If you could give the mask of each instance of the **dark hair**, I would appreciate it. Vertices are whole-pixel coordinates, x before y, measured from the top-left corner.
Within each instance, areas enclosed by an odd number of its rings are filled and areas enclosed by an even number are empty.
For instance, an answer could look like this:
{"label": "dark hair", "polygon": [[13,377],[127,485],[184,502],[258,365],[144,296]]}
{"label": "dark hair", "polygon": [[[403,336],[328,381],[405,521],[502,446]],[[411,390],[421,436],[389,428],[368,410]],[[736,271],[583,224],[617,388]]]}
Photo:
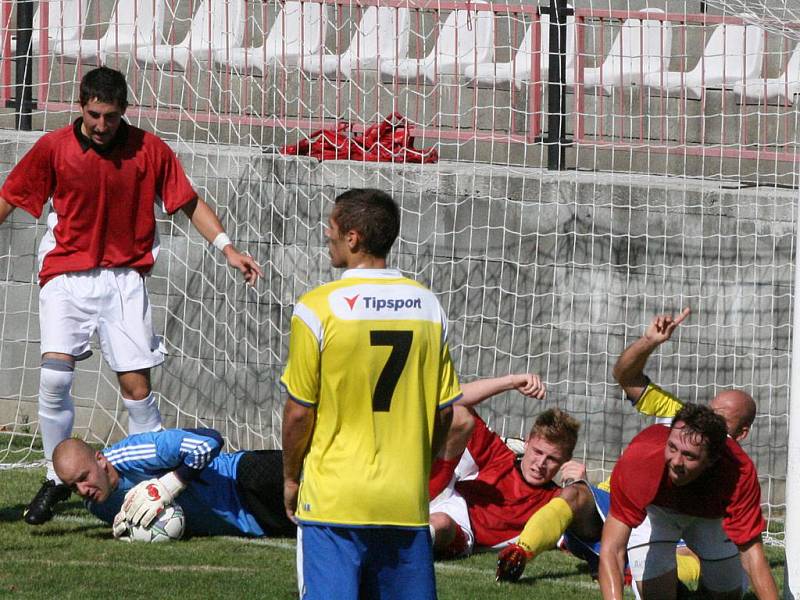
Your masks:
{"label": "dark hair", "polygon": [[92,100],[110,104],[117,104],[123,111],[127,106],[127,84],[124,75],[119,71],[103,66],[92,70],[86,73],[81,80],[79,96],[80,105],[84,106]]}
{"label": "dark hair", "polygon": [[564,449],[571,459],[576,443],[580,426],[578,421],[567,413],[557,408],[551,408],[541,413],[536,419],[529,433],[529,438],[536,436],[541,438]]}
{"label": "dark hair", "polygon": [[673,418],[671,428],[676,428],[676,424],[683,423],[683,427],[677,427],[701,437],[701,443],[705,443],[710,457],[713,461],[721,455],[726,444],[727,436],[727,430],[725,420],[708,406],[690,403],[686,403]]}
{"label": "dark hair", "polygon": [[389,194],[376,189],[351,189],[339,195],[335,200],[335,206],[333,216],[340,232],[356,231],[360,236],[361,250],[370,255],[381,258],[386,258],[399,233],[400,227],[400,214],[398,206]]}

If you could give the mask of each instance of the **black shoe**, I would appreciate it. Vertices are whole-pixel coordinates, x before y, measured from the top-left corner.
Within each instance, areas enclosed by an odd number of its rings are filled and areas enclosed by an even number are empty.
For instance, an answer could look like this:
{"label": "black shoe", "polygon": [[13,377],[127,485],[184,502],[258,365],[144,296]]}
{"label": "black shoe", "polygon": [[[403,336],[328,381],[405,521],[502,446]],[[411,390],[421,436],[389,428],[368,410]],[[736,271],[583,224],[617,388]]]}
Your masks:
{"label": "black shoe", "polygon": [[24,511],[23,516],[26,523],[33,525],[40,525],[52,519],[53,515],[53,507],[59,502],[67,500],[71,494],[70,488],[63,484],[57,484],[52,480],[45,480],[41,487],[31,502]]}

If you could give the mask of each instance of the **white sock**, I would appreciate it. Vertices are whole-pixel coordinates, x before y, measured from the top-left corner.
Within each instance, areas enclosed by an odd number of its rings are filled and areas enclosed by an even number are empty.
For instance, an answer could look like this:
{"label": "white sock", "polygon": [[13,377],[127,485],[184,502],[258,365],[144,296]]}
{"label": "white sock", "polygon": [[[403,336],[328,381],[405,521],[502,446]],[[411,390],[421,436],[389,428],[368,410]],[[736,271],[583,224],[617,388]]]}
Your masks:
{"label": "white sock", "polygon": [[158,431],[162,429],[162,424],[161,415],[155,398],[155,394],[152,391],[147,397],[141,400],[132,400],[123,398],[123,402],[129,414],[128,429],[129,435],[153,431]]}
{"label": "white sock", "polygon": [[54,471],[52,460],[53,450],[60,442],[70,437],[74,421],[74,406],[70,392],[74,374],[71,364],[66,361],[49,359],[44,361],[40,373],[39,404],[38,408],[39,422],[47,468],[47,479],[53,480],[57,483],[62,483]]}

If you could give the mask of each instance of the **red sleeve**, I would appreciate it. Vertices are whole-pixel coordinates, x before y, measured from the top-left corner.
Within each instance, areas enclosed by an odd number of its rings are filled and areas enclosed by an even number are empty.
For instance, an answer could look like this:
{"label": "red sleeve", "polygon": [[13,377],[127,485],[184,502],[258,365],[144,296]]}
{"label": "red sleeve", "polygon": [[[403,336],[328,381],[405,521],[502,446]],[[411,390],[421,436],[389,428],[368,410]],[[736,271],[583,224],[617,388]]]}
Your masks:
{"label": "red sleeve", "polygon": [[516,460],[516,456],[503,442],[498,435],[489,429],[485,423],[477,414],[473,413],[475,420],[475,427],[467,446],[470,453],[479,469],[483,469],[488,466],[497,464],[497,461],[504,461],[509,460],[512,462]]}
{"label": "red sleeve", "polygon": [[53,147],[51,135],[43,135],[22,158],[12,170],[3,184],[0,194],[7,202],[16,207],[21,208],[36,218],[41,216],[44,206],[52,195],[55,187],[55,172],[53,166]]}
{"label": "red sleeve", "polygon": [[664,457],[663,445],[669,430],[660,425],[654,425],[644,430],[634,438],[626,449],[613,469],[610,483],[611,495],[610,514],[623,523],[633,528],[642,523],[646,516],[646,508],[657,495],[664,467]]}
{"label": "red sleeve", "polygon": [[740,450],[745,459],[743,463],[734,493],[723,520],[723,528],[730,539],[737,545],[743,545],[757,537],[763,532],[766,526],[761,509],[761,490],[758,482],[756,469],[751,460]]}
{"label": "red sleeve", "polygon": [[156,180],[157,192],[163,203],[164,209],[168,214],[172,214],[187,204],[199,197],[187,177],[183,168],[175,154],[168,145],[157,137],[154,145],[156,149],[159,172]]}

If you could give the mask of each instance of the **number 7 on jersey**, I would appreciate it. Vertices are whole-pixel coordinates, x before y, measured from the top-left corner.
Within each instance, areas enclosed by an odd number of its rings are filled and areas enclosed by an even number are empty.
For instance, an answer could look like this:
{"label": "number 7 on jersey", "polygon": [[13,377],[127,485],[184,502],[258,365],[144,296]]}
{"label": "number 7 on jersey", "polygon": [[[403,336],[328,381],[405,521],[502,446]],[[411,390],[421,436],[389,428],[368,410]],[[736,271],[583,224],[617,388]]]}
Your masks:
{"label": "number 7 on jersey", "polygon": [[390,346],[392,349],[388,359],[378,379],[373,395],[373,412],[389,412],[395,388],[405,366],[413,339],[413,331],[403,330],[370,330],[370,346]]}

